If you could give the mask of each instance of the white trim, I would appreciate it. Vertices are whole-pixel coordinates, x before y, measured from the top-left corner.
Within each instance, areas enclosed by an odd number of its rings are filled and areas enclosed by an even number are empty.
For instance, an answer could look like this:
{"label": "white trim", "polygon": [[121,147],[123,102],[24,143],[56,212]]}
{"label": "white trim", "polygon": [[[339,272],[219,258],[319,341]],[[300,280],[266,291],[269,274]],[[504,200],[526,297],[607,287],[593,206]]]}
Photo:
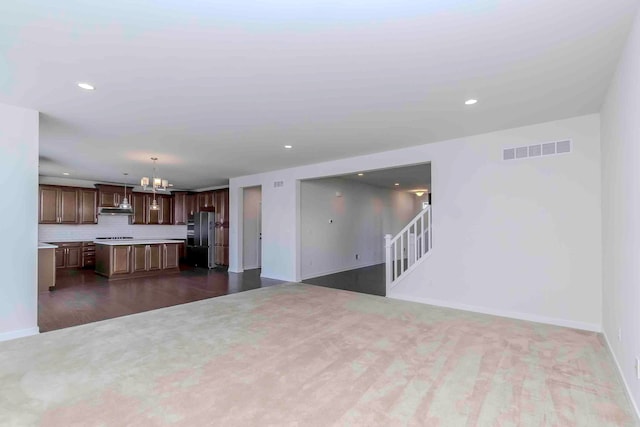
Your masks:
{"label": "white trim", "polygon": [[390,292],[386,297],[395,299],[421,303],[431,305],[473,312],[534,322],[559,326],[595,332],[602,332],[602,326],[597,324],[554,318],[525,313],[514,312],[494,309],[451,302],[411,296]]}
{"label": "white trim", "polygon": [[385,264],[383,260],[371,263],[364,264],[360,264],[344,267],[323,272],[315,272],[305,276],[300,279],[304,280],[321,276],[329,275],[339,273],[356,269],[365,268],[378,265]]}
{"label": "white trim", "polygon": [[243,272],[245,270],[249,270],[256,269],[260,268],[260,266],[256,264],[254,265],[246,266],[246,264],[243,268]]}
{"label": "white trim", "polygon": [[39,334],[39,327],[35,327],[31,328],[0,333],[0,342],[30,336]]}
{"label": "white trim", "polygon": [[631,404],[635,412],[636,419],[636,423],[640,425],[640,411],[634,399],[628,384],[626,380],[620,365],[616,357],[607,335],[605,330],[603,333],[607,347],[613,359],[618,370],[618,374],[624,386],[627,397]]}

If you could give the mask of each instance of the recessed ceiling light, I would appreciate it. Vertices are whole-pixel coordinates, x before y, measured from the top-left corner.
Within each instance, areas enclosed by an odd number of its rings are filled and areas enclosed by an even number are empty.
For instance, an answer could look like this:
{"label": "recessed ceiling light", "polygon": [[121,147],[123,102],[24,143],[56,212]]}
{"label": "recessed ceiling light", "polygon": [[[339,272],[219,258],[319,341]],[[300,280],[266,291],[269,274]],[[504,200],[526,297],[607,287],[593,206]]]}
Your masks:
{"label": "recessed ceiling light", "polygon": [[291,149],[292,147],[292,145],[284,145],[284,148],[287,149]]}
{"label": "recessed ceiling light", "polygon": [[78,82],[78,86],[83,89],[88,90],[94,90],[95,88],[94,86],[88,83],[84,82],[80,82],[79,84]]}
{"label": "recessed ceiling light", "polygon": [[465,105],[473,105],[477,103],[479,101],[475,99],[470,99],[466,101],[465,100]]}
{"label": "recessed ceiling light", "polygon": [[362,176],[365,174],[362,173],[358,173],[358,176]]}
{"label": "recessed ceiling light", "polygon": [[401,185],[398,183],[393,184],[396,186],[397,186]]}
{"label": "recessed ceiling light", "polygon": [[71,174],[67,172],[64,172],[63,175],[68,176]]}

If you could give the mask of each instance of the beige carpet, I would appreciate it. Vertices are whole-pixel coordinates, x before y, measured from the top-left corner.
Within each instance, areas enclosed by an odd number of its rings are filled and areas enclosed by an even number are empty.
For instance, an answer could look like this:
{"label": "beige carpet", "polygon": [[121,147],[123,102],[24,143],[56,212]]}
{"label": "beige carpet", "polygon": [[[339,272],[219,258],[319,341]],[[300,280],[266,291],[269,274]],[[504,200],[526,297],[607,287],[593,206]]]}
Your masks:
{"label": "beige carpet", "polygon": [[289,426],[358,425],[497,426],[607,426],[636,425],[611,359],[600,335],[562,328],[469,313],[307,285],[286,284],[61,330],[0,344],[0,425],[91,426]]}

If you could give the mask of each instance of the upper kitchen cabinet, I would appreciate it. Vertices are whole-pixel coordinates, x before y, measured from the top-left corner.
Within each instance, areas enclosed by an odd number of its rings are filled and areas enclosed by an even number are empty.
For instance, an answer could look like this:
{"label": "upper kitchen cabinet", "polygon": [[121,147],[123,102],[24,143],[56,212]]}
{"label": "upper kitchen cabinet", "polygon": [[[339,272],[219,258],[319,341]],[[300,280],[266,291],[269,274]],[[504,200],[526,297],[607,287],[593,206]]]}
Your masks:
{"label": "upper kitchen cabinet", "polygon": [[78,190],[79,204],[78,203],[79,211],[79,224],[98,224],[97,215],[97,190],[82,188]]}
{"label": "upper kitchen cabinet", "polygon": [[169,195],[160,195],[156,194],[156,199],[159,209],[154,211],[150,207],[153,200],[153,194],[143,193],[131,193],[131,203],[134,214],[130,218],[130,224],[173,225],[173,197]]}
{"label": "upper kitchen cabinet", "polygon": [[222,225],[228,225],[228,216],[229,194],[229,189],[222,189],[214,191],[214,208],[216,219],[216,223]]}
{"label": "upper kitchen cabinet", "polygon": [[147,224],[169,225],[173,224],[173,197],[166,195],[156,195],[156,199],[159,209],[157,210],[152,210],[150,206],[153,199],[153,195],[148,195],[147,214]]}
{"label": "upper kitchen cabinet", "polygon": [[173,200],[173,224],[178,225],[185,225],[189,214],[187,210],[187,192],[172,192]]}
{"label": "upper kitchen cabinet", "polygon": [[[81,223],[80,218],[84,215],[80,201],[80,189],[73,187],[53,186],[43,185],[39,187],[39,223],[44,224],[76,224]],[[95,209],[92,214],[95,216]]]}
{"label": "upper kitchen cabinet", "polygon": [[133,215],[129,217],[131,224],[146,224],[147,222],[146,216],[148,199],[147,195],[143,193],[131,193],[130,198],[130,203],[132,206],[133,211]]}
{"label": "upper kitchen cabinet", "polygon": [[197,211],[198,199],[198,195],[196,194],[187,194],[185,199],[186,207],[186,211],[187,217],[194,215]]}
{"label": "upper kitchen cabinet", "polygon": [[118,207],[121,201],[124,194],[124,188],[120,186],[107,185],[101,184],[96,184],[96,188],[98,189],[99,207]]}
{"label": "upper kitchen cabinet", "polygon": [[196,211],[200,212],[203,211],[208,211],[210,212],[214,210],[214,192],[210,191],[205,192],[197,193],[197,207]]}

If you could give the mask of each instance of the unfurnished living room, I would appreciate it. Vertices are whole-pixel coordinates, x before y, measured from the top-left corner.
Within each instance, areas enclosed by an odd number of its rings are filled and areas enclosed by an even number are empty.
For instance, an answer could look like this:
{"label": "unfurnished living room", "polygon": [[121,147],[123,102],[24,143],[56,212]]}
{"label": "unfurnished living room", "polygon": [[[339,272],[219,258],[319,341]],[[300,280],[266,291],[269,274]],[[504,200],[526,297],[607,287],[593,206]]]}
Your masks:
{"label": "unfurnished living room", "polygon": [[0,284],[0,425],[17,426],[640,426],[640,291],[637,261],[640,257],[640,3],[636,0],[465,0],[206,2],[161,1],[49,2],[6,0],[0,7],[0,175],[5,183],[1,219],[6,244],[0,261],[5,277]]}

